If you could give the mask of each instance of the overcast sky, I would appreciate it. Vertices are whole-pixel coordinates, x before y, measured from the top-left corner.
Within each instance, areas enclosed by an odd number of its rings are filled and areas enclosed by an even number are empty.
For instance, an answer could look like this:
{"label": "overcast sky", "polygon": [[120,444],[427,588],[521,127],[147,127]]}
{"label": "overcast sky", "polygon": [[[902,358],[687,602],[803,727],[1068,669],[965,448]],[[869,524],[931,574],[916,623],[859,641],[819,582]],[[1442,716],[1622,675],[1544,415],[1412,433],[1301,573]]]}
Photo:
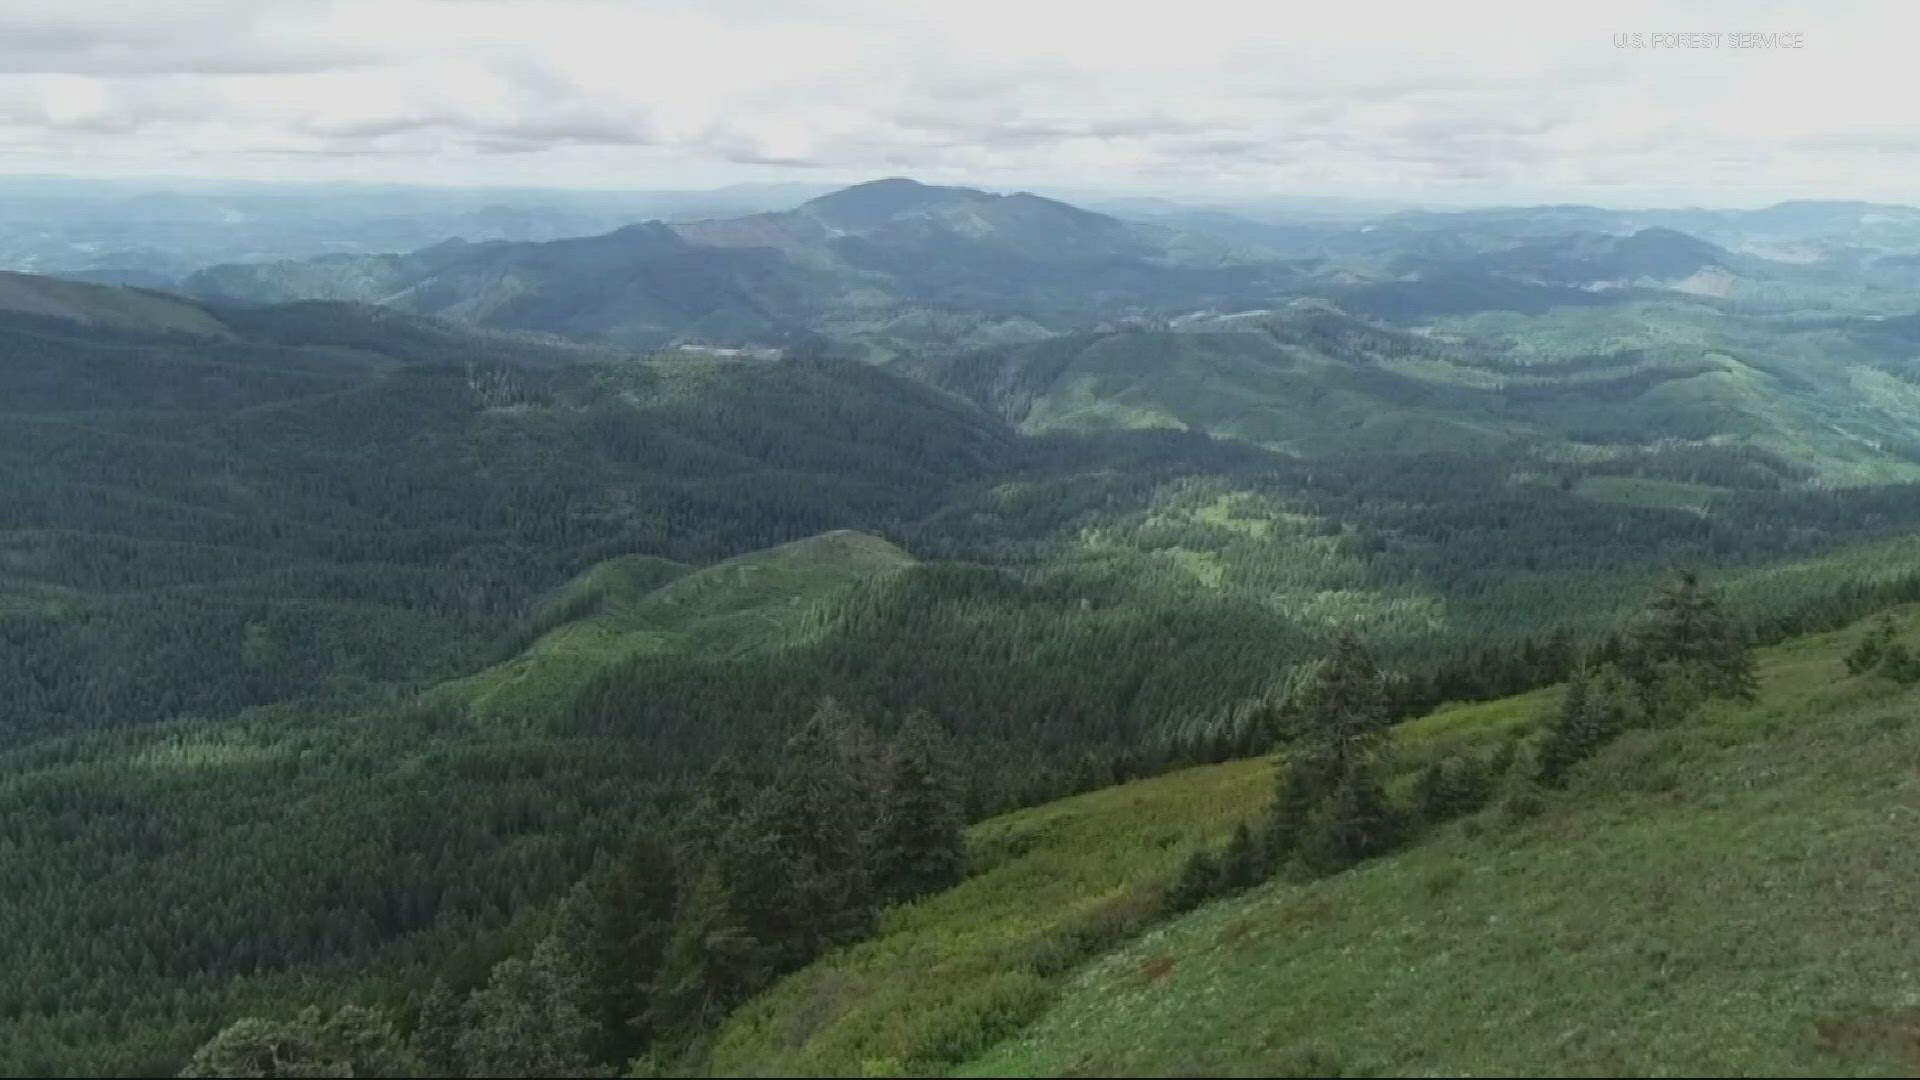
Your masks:
{"label": "overcast sky", "polygon": [[[1095,187],[1146,192],[1347,194],[1437,201],[1743,205],[1797,197],[1879,198],[1920,203],[1920,6],[1904,3],[1400,3],[1176,0],[257,0],[0,0],[0,173],[196,176],[635,188],[794,180],[837,182],[893,175],[988,186]],[[1801,49],[1618,47],[1614,35],[1682,32],[1803,34]]]}

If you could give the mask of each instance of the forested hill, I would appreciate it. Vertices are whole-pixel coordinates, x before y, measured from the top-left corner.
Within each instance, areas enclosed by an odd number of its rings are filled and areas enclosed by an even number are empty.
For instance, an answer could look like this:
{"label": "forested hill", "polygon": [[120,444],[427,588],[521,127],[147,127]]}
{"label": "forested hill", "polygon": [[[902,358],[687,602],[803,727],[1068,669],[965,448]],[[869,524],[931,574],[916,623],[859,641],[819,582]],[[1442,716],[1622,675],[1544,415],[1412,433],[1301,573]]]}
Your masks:
{"label": "forested hill", "polygon": [[604,235],[537,243],[445,243],[406,255],[344,256],[209,268],[185,281],[184,289],[206,298],[271,302],[303,298],[373,301],[490,327],[537,330],[653,347],[687,340],[714,344],[779,343],[814,333],[857,339],[886,355],[915,344],[1030,339],[1131,314],[1174,314],[1214,302],[1247,306],[1296,280],[1299,271],[1279,261],[1235,262],[1215,245],[1026,194],[1004,196],[896,179],[859,185],[812,200],[792,211],[678,225],[636,224]]}
{"label": "forested hill", "polygon": [[1012,437],[998,422],[932,390],[858,365],[804,362],[760,364],[689,357],[652,361],[596,358],[582,350],[488,338],[376,309],[302,305],[232,314],[215,335],[146,332],[34,315],[0,315],[0,468],[5,474],[0,595],[12,695],[6,738],[215,713],[292,696],[392,682],[416,684],[463,670],[533,595],[602,558],[634,551],[698,563],[848,524],[880,529],[934,511],[947,489],[1004,467]]}
{"label": "forested hill", "polygon": [[795,725],[829,695],[892,746],[916,714],[946,731],[959,805],[976,815],[1258,747],[1306,663],[1342,632],[1360,633],[1397,676],[1396,710],[1505,693],[1563,675],[1577,640],[1603,637],[1640,585],[1675,561],[1713,567],[1757,630],[1790,626],[1841,588],[1908,588],[1920,515],[1897,408],[1909,399],[1908,322],[1837,315],[1778,325],[1676,304],[1541,316],[1483,313],[1410,333],[1314,308],[915,361],[913,377],[801,344],[780,355],[632,350],[474,328],[374,305],[316,301],[244,308],[21,277],[0,314],[0,814],[0,894],[0,1072],[125,1074],[177,1070],[193,1047],[238,1015],[286,1013],[294,1002],[402,1001],[444,978],[464,991],[532,942],[536,915],[628,836],[699,815],[688,789],[718,759],[764,789]]}
{"label": "forested hill", "polygon": [[1497,311],[1433,321],[1413,332],[1370,323],[1314,301],[1293,301],[1274,310],[1185,318],[1170,326],[1062,335],[1042,341],[955,352],[927,352],[895,365],[976,402],[1029,432],[1184,428],[1265,445],[1311,459],[1335,454],[1452,453],[1503,448],[1542,461],[1637,456],[1656,446],[1748,460],[1754,478],[1771,471],[1777,482],[1815,476],[1839,482],[1913,477],[1920,458],[1920,385],[1909,321],[1837,317],[1816,320],[1735,314],[1689,303],[1647,301],[1604,309],[1564,308],[1533,315]]}

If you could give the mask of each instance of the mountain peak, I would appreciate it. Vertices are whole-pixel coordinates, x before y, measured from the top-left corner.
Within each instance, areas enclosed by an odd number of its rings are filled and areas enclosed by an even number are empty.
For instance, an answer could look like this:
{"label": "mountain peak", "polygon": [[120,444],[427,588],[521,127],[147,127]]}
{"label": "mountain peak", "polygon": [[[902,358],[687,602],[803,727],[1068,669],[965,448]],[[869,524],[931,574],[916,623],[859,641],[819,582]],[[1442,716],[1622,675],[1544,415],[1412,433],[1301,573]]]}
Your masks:
{"label": "mountain peak", "polygon": [[977,189],[928,185],[908,178],[887,178],[854,185],[810,200],[802,207],[827,223],[844,228],[869,228],[883,223],[901,214],[930,208],[993,201],[997,196]]}

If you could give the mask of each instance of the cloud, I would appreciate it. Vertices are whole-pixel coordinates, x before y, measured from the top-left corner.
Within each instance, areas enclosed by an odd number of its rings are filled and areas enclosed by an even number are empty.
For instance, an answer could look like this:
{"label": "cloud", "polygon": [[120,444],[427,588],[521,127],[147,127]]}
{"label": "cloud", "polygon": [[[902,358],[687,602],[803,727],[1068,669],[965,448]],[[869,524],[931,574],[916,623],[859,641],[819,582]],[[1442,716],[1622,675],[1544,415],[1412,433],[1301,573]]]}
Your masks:
{"label": "cloud", "polygon": [[[806,169],[850,176],[906,172],[947,180],[1385,190],[1407,194],[1472,182],[1494,189],[1742,190],[1859,187],[1866,156],[1910,174],[1920,161],[1905,112],[1916,88],[1902,53],[1920,14],[1804,4],[1630,3],[1584,13],[1547,5],[1253,5],[1225,0],[1139,5],[1050,0],[658,0],[206,0],[132,5],[81,0],[0,14],[0,149],[89,171],[136,167],[271,174],[275,161],[338,157],[343,176],[550,182],[584,176],[603,183],[668,183]],[[1613,47],[1614,33],[1692,30],[1803,31],[1809,47],[1790,52],[1636,52]]]}
{"label": "cloud", "polygon": [[363,41],[328,33],[326,3],[302,4],[295,0],[186,0],[167,4],[65,0],[0,13],[0,73],[116,76],[191,75],[242,75],[310,72],[356,67],[377,62],[382,52]]}

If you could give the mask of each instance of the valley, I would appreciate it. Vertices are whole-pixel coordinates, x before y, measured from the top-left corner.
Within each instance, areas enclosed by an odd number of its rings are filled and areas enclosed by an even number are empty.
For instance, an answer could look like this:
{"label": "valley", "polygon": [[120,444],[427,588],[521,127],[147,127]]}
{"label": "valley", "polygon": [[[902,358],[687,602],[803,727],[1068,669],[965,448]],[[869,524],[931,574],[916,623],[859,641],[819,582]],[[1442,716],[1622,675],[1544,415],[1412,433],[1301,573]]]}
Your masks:
{"label": "valley", "polygon": [[[1120,1033],[1140,997],[1287,978],[1346,994],[1315,951],[1190,970],[1202,937],[1346,890],[1381,913],[1326,922],[1310,949],[1355,950],[1364,925],[1439,927],[1384,908],[1451,866],[1561,865],[1551,821],[1615,822],[1617,791],[1574,786],[1522,823],[1508,800],[1358,869],[1310,883],[1282,880],[1183,915],[1159,899],[1194,850],[1223,843],[1269,799],[1303,687],[1333,643],[1356,636],[1389,674],[1381,704],[1397,723],[1396,799],[1437,754],[1534,753],[1536,722],[1584,656],[1616,649],[1651,583],[1698,568],[1772,665],[1761,711],[1714,703],[1677,726],[1623,737],[1615,759],[1665,746],[1709,778],[1734,718],[1806,712],[1846,729],[1890,692],[1795,682],[1788,657],[1831,657],[1836,627],[1920,597],[1920,308],[1859,259],[1774,260],[1751,249],[1800,237],[1777,209],[1724,215],[1695,237],[1675,217],[1415,213],[1230,243],[1159,220],[1126,220],[1040,197],[885,179],[740,217],[640,222],[577,237],[439,240],[409,253],[341,253],[200,267],[170,291],[10,272],[0,278],[0,838],[1,1072],[171,1076],[241,1017],[371,1016],[411,1050],[447,994],[483,1013],[500,973],[559,972],[569,920],[639,919],[594,984],[661,1012],[642,1029],[604,1010],[553,1066],[757,1073],[1371,1070],[1597,1068],[1606,1056],[1500,1057],[1501,1034],[1442,1053],[1329,1018],[1300,1038],[1250,1020],[1204,1053],[1173,1027]],[[806,746],[833,783],[970,822],[971,877],[883,903],[837,899],[835,841],[792,831],[822,811],[793,772]],[[811,922],[763,954],[702,951],[786,902],[732,892],[805,847]],[[1878,1050],[1754,1050],[1740,1068],[1853,1068]],[[680,876],[644,909],[604,900],[629,865]],[[503,1053],[506,1012],[451,1023],[475,1055]],[[1708,1062],[1677,1042],[1620,1067]],[[679,991],[634,989],[635,966],[677,973]]]}

